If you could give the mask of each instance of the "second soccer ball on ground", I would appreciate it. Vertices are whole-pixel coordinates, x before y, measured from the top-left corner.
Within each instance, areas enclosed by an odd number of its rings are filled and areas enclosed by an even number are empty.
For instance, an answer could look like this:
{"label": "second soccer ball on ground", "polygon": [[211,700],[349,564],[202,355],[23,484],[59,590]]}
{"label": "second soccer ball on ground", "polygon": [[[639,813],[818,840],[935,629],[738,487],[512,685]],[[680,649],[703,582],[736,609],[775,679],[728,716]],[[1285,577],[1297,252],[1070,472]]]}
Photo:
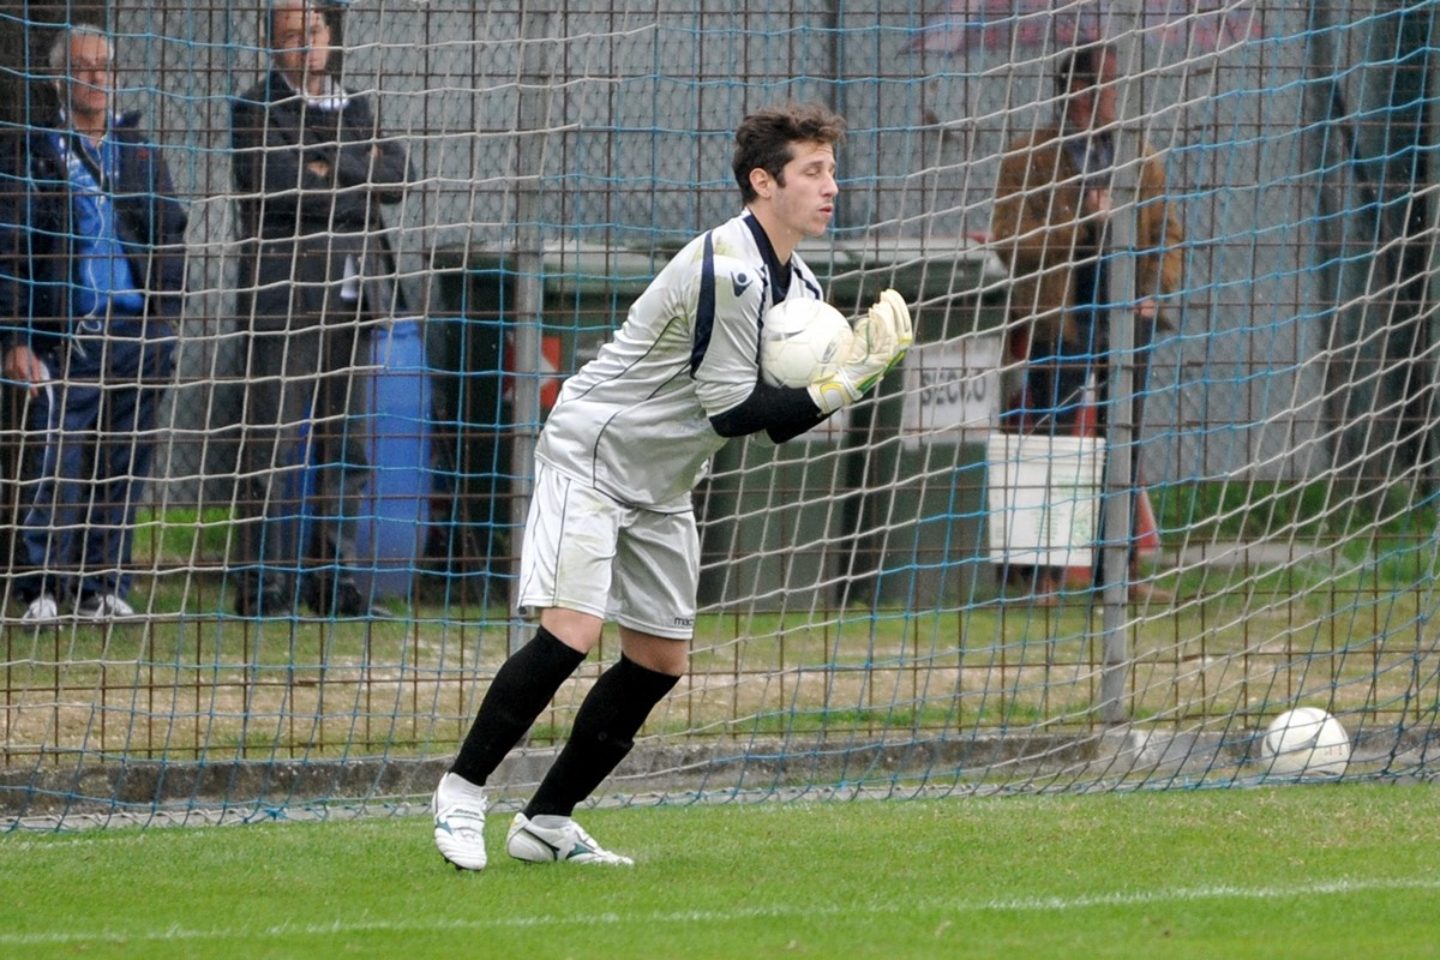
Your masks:
{"label": "second soccer ball on ground", "polygon": [[1264,762],[1267,774],[1278,776],[1339,776],[1344,774],[1351,755],[1351,747],[1347,733],[1336,718],[1324,710],[1313,707],[1300,707],[1281,714],[1267,728],[1262,745]]}

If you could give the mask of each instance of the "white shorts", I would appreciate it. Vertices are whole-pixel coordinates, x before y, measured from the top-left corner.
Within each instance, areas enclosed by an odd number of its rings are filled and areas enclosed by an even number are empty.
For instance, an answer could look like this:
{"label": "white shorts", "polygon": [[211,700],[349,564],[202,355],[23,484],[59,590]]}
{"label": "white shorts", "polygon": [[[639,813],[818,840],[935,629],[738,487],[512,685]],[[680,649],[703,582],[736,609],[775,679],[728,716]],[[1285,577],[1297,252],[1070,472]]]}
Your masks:
{"label": "white shorts", "polygon": [[526,615],[547,608],[561,608],[590,614],[640,632],[678,640],[689,640],[693,635],[699,567],[699,540],[693,512],[665,513],[626,506],[538,461],[521,554],[519,606]]}

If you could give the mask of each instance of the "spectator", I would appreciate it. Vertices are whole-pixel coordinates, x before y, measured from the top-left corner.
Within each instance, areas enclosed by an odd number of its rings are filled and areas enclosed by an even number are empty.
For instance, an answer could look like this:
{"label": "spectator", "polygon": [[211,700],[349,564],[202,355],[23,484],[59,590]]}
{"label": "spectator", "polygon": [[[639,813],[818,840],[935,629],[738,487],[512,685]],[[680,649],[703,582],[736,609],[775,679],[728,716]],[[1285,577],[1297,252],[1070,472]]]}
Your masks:
{"label": "spectator", "polygon": [[138,113],[114,114],[114,47],[104,32],[78,25],[61,33],[49,53],[59,103],[55,114],[32,127],[10,132],[0,156],[0,318],[5,378],[27,386],[30,428],[44,438],[43,458],[21,522],[23,568],[13,581],[16,598],[28,605],[21,619],[32,624],[55,620],[62,610],[99,619],[134,615],[128,599],[135,512],[154,453],[156,412],[173,369],[174,324],[183,303],[185,215],[162,157],[138,129]]}
{"label": "spectator", "polygon": [[[350,570],[356,558],[355,503],[371,475],[365,451],[365,392],[355,378],[356,365],[368,363],[371,327],[400,309],[393,259],[384,236],[379,206],[400,202],[410,170],[403,145],[382,135],[367,97],[341,87],[332,75],[331,26],[321,11],[303,0],[281,0],[268,13],[272,69],[236,101],[233,110],[233,168],[243,239],[238,310],[247,330],[246,398],[238,491],[239,548],[244,569],[234,605],[241,616],[289,616],[299,595],[318,615],[384,615],[360,594]],[[286,545],[281,520],[300,516],[307,458],[318,474],[310,543]]]}
{"label": "spectator", "polygon": [[[1073,49],[1061,60],[1055,88],[1063,110],[1060,125],[1039,129],[1011,144],[1002,162],[992,220],[992,235],[1015,278],[1009,303],[1022,335],[1011,343],[1016,359],[1027,361],[1018,402],[1004,416],[1010,428],[1020,431],[1082,435],[1104,427],[1108,405],[1108,328],[1110,304],[1105,250],[1111,218],[1117,63],[1112,47],[1096,44]],[[1166,188],[1164,163],[1146,144],[1136,207],[1136,367],[1132,421],[1138,431],[1142,418],[1149,349],[1157,325],[1168,325],[1157,298],[1175,292],[1181,284],[1183,230],[1176,209],[1162,198]],[[1043,568],[1033,571],[1038,596],[1053,599],[1062,572]],[[1149,584],[1134,583],[1131,597],[1163,599]],[[1131,479],[1138,482],[1138,446]],[[1114,291],[1121,299],[1130,300],[1131,291]]]}

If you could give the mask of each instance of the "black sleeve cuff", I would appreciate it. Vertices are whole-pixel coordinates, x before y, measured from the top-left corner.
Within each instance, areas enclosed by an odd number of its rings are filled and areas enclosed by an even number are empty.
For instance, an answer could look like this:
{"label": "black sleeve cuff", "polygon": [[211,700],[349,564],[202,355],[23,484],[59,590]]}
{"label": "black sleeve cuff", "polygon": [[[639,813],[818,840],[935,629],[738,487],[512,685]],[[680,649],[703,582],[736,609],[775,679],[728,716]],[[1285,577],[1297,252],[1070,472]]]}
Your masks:
{"label": "black sleeve cuff", "polygon": [[710,418],[712,425],[718,434],[727,438],[747,435],[764,430],[774,442],[780,443],[807,432],[825,419],[826,415],[817,408],[806,389],[772,386],[758,380],[749,397],[738,406]]}

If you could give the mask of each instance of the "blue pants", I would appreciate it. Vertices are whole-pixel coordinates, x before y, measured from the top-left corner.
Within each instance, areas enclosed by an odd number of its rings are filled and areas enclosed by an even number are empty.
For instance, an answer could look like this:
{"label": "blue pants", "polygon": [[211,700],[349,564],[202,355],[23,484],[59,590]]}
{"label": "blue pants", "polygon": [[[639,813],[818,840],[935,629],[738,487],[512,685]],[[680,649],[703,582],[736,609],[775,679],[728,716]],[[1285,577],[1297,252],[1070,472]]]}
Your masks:
{"label": "blue pants", "polygon": [[57,379],[31,403],[30,429],[44,438],[44,455],[20,529],[26,566],[15,579],[16,595],[25,603],[42,593],[59,596],[127,595],[131,579],[129,569],[137,506],[153,459],[156,413],[173,368],[173,343],[168,325],[152,323],[143,339],[137,326],[114,322],[108,335],[76,337],[59,356],[46,358]]}

